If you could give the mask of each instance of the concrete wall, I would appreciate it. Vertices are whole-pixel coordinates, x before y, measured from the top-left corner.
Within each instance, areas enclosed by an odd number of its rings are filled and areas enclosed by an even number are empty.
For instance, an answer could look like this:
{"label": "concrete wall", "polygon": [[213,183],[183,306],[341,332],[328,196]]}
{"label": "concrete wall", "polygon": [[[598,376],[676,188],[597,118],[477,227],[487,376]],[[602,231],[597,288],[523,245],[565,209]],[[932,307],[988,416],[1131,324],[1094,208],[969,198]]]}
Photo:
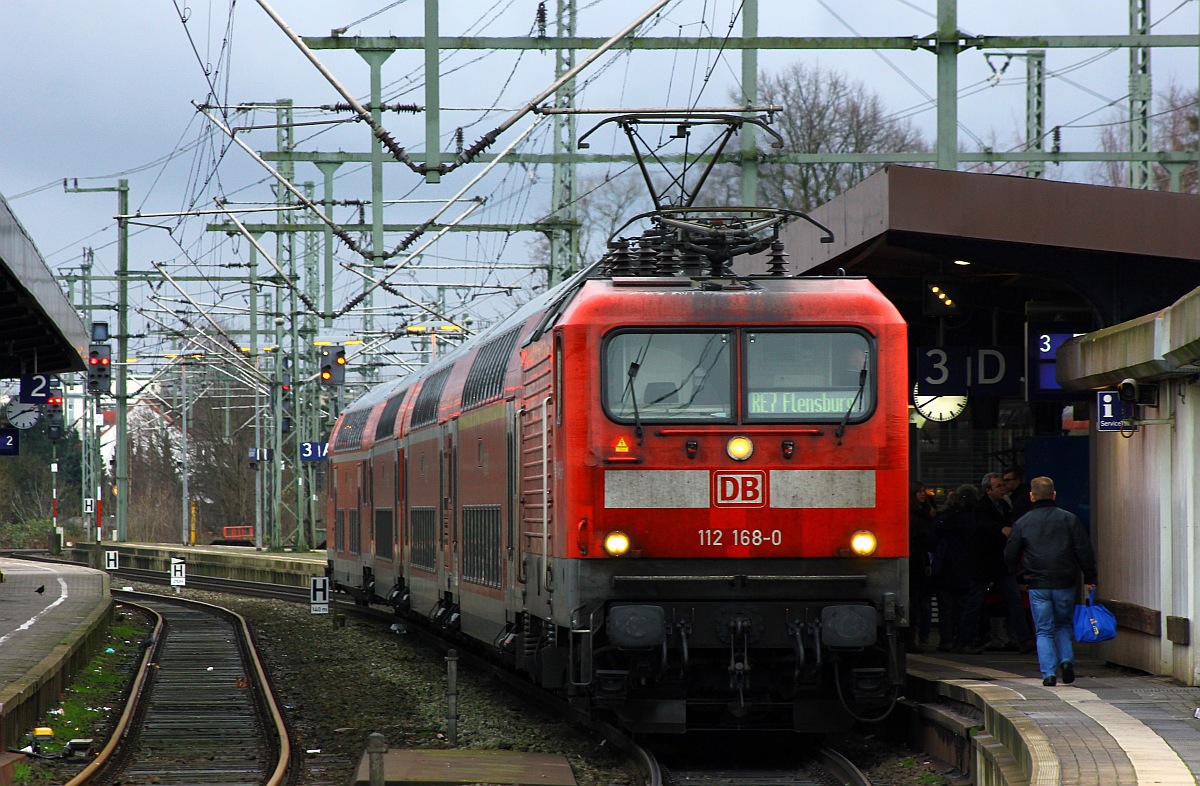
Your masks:
{"label": "concrete wall", "polygon": [[1093,535],[1099,562],[1098,597],[1111,602],[1120,623],[1117,639],[1096,646],[1100,656],[1117,664],[1176,678],[1189,685],[1200,685],[1200,660],[1196,626],[1200,618],[1200,526],[1197,509],[1200,481],[1200,392],[1200,321],[1191,317],[1200,298],[1199,289],[1164,311],[1072,340],[1065,356],[1060,350],[1059,380],[1079,391],[1111,388],[1118,380],[1132,377],[1142,386],[1158,388],[1158,407],[1142,407],[1138,415],[1143,422],[1136,432],[1096,432],[1094,418],[1091,435],[1093,514]]}

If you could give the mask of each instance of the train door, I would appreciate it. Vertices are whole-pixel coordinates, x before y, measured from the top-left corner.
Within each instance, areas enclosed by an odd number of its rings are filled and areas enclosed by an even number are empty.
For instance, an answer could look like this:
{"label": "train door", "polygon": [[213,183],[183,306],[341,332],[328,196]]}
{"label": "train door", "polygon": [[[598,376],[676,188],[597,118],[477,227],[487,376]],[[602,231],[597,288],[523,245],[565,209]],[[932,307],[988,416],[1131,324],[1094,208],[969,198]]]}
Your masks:
{"label": "train door", "polygon": [[377,449],[373,456],[373,466],[371,490],[371,497],[373,520],[373,552],[375,556],[375,577],[377,584],[377,594],[386,592],[395,584],[396,576],[395,541],[395,448],[390,442]]}
{"label": "train door", "polygon": [[440,456],[441,512],[441,534],[442,556],[440,576],[444,591],[451,594],[451,601],[458,591],[458,553],[459,549],[457,505],[457,419],[448,422],[442,436]]}
{"label": "train door", "polygon": [[[504,585],[507,589],[506,608],[512,611],[520,610],[522,589],[525,579],[522,564],[524,550],[521,539],[523,506],[520,491],[522,487],[521,474],[521,416],[513,401],[506,403],[506,432],[507,448],[506,469],[507,503],[504,507],[506,523],[504,535],[505,561]],[[509,622],[515,618],[510,614]]]}
{"label": "train door", "polygon": [[391,466],[392,471],[391,486],[392,490],[391,509],[396,517],[396,526],[395,539],[392,543],[392,552],[396,557],[396,577],[402,576],[404,571],[404,560],[408,556],[404,551],[404,533],[407,529],[404,514],[404,452],[397,438]]}
{"label": "train door", "polygon": [[369,601],[375,590],[375,560],[373,503],[374,469],[375,462],[373,456],[368,455],[360,466],[359,487],[355,524],[359,532],[359,550],[362,569],[360,586]]}
{"label": "train door", "polygon": [[540,402],[524,411],[521,420],[521,452],[526,457],[521,474],[521,528],[522,570],[527,592],[527,606],[535,596],[541,601],[537,606],[543,608],[552,590],[551,569],[553,504],[552,491],[552,470],[553,406],[551,397],[547,394]]}

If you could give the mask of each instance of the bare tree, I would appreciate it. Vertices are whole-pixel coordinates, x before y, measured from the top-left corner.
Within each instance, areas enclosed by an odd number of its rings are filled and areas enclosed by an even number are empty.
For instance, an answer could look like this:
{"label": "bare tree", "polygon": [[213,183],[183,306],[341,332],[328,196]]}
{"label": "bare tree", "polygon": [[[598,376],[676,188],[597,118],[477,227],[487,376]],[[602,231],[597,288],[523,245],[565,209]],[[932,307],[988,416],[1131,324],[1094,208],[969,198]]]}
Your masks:
{"label": "bare tree", "polygon": [[[604,254],[608,238],[628,219],[653,207],[641,173],[631,166],[621,171],[586,175],[579,178],[577,188],[580,257],[585,265]],[[539,236],[529,242],[531,260],[548,266],[550,259],[550,244],[546,236]]]}
{"label": "bare tree", "polygon": [[141,401],[130,413],[130,442],[129,463],[130,481],[128,489],[118,489],[117,493],[129,493],[127,528],[129,539],[153,542],[180,542],[182,531],[179,472],[177,466],[178,436],[166,413],[145,401]]}
{"label": "bare tree", "polygon": [[[761,204],[791,208],[808,211],[841,194],[872,173],[880,165],[867,163],[830,162],[811,164],[780,163],[776,160],[779,154],[795,153],[824,154],[832,158],[840,154],[864,153],[920,152],[928,150],[928,144],[910,122],[892,117],[879,96],[869,91],[864,84],[838,71],[803,63],[796,63],[775,74],[761,74],[759,80],[759,100],[761,104],[783,106],[773,126],[785,141],[782,150],[770,147],[768,135],[760,133],[757,137],[760,151],[758,196]],[[724,169],[719,186],[710,193],[732,200],[736,183],[729,168]]]}
{"label": "bare tree", "polygon": [[219,535],[222,526],[252,523],[254,519],[254,498],[255,476],[247,461],[248,449],[254,445],[253,415],[255,403],[254,392],[248,387],[220,377],[210,377],[191,407],[189,415],[189,489],[194,498],[202,500],[204,529],[212,535]]}
{"label": "bare tree", "polygon": [[[1168,152],[1185,152],[1197,150],[1200,121],[1197,110],[1200,97],[1196,90],[1187,90],[1172,82],[1156,96],[1156,108],[1152,136],[1153,150]],[[1114,110],[1100,132],[1101,149],[1108,152],[1128,151],[1128,113],[1123,110]],[[1106,161],[1096,167],[1096,182],[1106,185],[1128,186],[1128,164],[1120,161]],[[1197,194],[1197,166],[1193,162],[1181,168],[1179,175],[1181,192]],[[1171,174],[1163,165],[1154,164],[1151,172],[1156,190],[1170,190]]]}

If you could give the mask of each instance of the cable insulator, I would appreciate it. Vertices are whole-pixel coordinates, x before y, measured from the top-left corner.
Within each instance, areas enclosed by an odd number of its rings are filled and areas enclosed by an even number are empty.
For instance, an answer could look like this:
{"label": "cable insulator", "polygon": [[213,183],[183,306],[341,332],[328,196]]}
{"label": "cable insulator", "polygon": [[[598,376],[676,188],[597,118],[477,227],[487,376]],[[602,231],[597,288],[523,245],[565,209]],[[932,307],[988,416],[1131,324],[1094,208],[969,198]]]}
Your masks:
{"label": "cable insulator", "polygon": [[788,255],[784,250],[784,244],[780,240],[775,240],[771,245],[771,252],[768,258],[768,263],[767,267],[769,275],[781,277],[787,275],[787,264],[786,259]]}
{"label": "cable insulator", "polygon": [[633,259],[629,251],[629,244],[627,239],[621,238],[616,241],[610,241],[608,245],[611,255],[608,272],[610,276],[628,276],[633,274],[632,265]]}

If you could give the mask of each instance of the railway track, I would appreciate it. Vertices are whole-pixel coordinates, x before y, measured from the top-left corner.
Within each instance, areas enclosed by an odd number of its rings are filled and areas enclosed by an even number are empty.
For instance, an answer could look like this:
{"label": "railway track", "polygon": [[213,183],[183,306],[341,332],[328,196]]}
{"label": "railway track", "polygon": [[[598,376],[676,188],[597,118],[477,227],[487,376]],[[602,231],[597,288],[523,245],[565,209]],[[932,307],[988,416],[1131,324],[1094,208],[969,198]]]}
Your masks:
{"label": "railway track", "polygon": [[854,764],[834,750],[796,741],[795,737],[777,739],[763,738],[747,741],[743,739],[715,736],[650,745],[658,764],[663,786],[871,786],[871,781]]}
{"label": "railway track", "polygon": [[291,753],[287,733],[243,619],[235,614],[211,605],[134,592],[114,591],[114,597],[149,611],[159,619],[130,692],[129,702],[107,746],[68,786],[203,784],[274,786],[283,783]]}
{"label": "railway track", "polygon": [[[585,718],[564,702],[559,709],[561,714],[590,729],[624,752],[641,772],[645,786],[858,786],[871,786],[870,781],[849,761],[832,750],[797,745],[794,737],[785,743],[741,747],[734,764],[718,753],[729,744],[689,744],[681,752],[675,742],[663,745],[644,746],[617,729]],[[306,589],[189,575],[188,586],[193,589],[304,602],[309,601]],[[488,672],[511,691],[545,707],[547,695],[526,681],[461,648],[458,656],[476,669]],[[124,569],[117,573],[122,579],[148,583],[167,584],[167,576],[160,572]],[[340,611],[386,621],[395,616],[378,608],[357,606],[351,602],[339,603]],[[140,599],[151,598],[155,601],[136,601],[142,606],[158,601],[169,608],[174,603],[168,597],[133,593]],[[123,776],[121,784],[201,782],[197,780],[132,780]],[[434,644],[446,644],[414,625],[408,632]],[[247,739],[263,738],[261,731],[247,731]],[[244,782],[220,780],[221,784]]]}

